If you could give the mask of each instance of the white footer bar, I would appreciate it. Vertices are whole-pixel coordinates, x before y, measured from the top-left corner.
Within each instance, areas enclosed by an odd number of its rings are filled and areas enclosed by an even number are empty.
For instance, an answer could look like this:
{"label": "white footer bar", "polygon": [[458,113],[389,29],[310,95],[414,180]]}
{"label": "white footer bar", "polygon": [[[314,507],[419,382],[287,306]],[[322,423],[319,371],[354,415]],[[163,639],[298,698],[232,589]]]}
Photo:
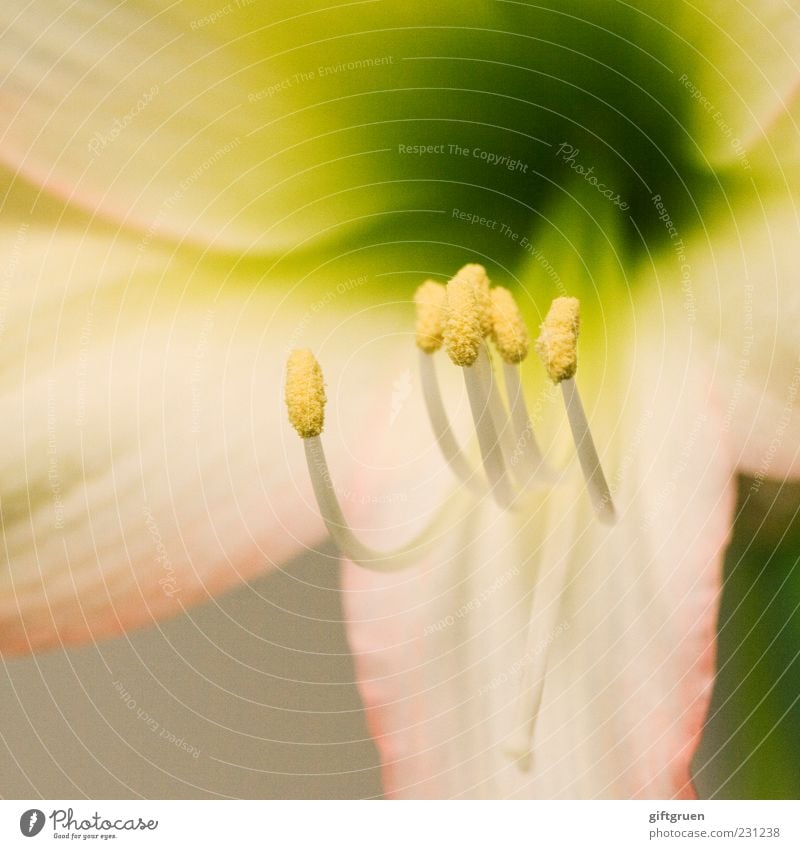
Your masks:
{"label": "white footer bar", "polygon": [[652,847],[800,847],[800,803],[792,801],[598,802],[483,801],[423,802],[327,801],[22,801],[0,801],[0,847],[85,843],[145,847],[219,846],[224,847],[347,847],[351,849],[427,849],[443,847],[494,849],[507,846],[542,847],[613,847],[617,849]]}

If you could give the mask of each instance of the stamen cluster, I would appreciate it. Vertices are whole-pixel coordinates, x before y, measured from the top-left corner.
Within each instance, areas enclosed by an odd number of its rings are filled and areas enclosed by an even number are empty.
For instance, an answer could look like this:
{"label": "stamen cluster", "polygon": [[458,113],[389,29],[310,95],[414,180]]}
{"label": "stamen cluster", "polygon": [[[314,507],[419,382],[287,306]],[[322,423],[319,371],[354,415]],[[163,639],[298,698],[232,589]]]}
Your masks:
{"label": "stamen cluster", "polygon": [[[462,369],[473,418],[486,482],[497,503],[504,508],[515,507],[523,491],[552,480],[553,476],[546,463],[534,435],[523,392],[519,370],[529,351],[530,342],[524,319],[509,288],[492,287],[484,266],[475,263],[463,266],[446,285],[428,279],[416,290],[416,343],[420,353],[420,371],[424,398],[434,435],[452,471],[473,489],[481,477],[454,436],[442,397],[432,356],[443,346],[453,364]],[[293,350],[287,363],[286,400],[290,422],[306,444],[310,473],[322,516],[343,552],[355,560],[381,562],[376,568],[398,568],[407,561],[400,551],[384,555],[364,547],[348,528],[329,475],[320,438],[324,422],[325,391],[321,367],[310,350]],[[568,416],[581,465],[598,517],[607,522],[614,519],[613,505],[574,381],[580,320],[578,299],[564,296],[553,301],[535,346],[551,380],[562,387]],[[505,384],[506,403],[498,391],[489,338],[500,358]]]}
{"label": "stamen cluster", "polygon": [[[535,439],[520,376],[520,366],[529,353],[530,343],[524,319],[510,290],[491,285],[484,267],[469,263],[445,285],[427,279],[415,292],[416,332],[422,390],[432,430],[444,458],[459,480],[474,490],[483,477],[494,499],[503,509],[515,509],[524,491],[551,482],[553,477]],[[397,551],[379,552],[364,545],[349,528],[332,482],[320,437],[324,420],[325,393],[321,367],[309,349],[293,350],[287,363],[286,400],[290,422],[303,439],[309,472],[322,519],[342,555],[368,569],[390,572],[417,563],[435,543],[455,502],[452,498],[422,533]],[[595,513],[602,522],[614,522],[614,508],[575,382],[581,306],[576,298],[564,297],[553,300],[535,346],[550,379],[560,386],[577,452]],[[525,665],[518,688],[515,706],[517,718],[504,748],[522,770],[530,768],[535,721],[543,695],[547,665],[546,652],[535,650],[552,630],[559,606],[551,601],[560,598],[566,578],[561,568],[544,570],[541,586],[533,596],[527,653],[534,659]],[[473,418],[484,475],[479,474],[456,439],[442,397],[433,355],[444,347],[452,363],[461,368]],[[488,338],[501,359],[506,402],[497,390],[495,369]]]}

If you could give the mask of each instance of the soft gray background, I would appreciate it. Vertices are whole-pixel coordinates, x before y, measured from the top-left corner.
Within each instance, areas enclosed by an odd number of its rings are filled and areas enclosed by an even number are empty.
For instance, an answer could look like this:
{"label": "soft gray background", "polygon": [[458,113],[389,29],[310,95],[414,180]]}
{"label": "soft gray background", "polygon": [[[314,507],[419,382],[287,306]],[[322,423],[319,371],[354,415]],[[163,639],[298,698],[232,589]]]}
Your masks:
{"label": "soft gray background", "polygon": [[[32,658],[3,661],[0,692],[0,795],[13,798],[240,797],[369,797],[381,794],[377,755],[367,733],[342,626],[337,575],[329,560],[307,558],[158,627],[76,650],[50,652]],[[162,729],[200,752],[197,758],[160,734]],[[114,684],[119,681],[136,704],[131,709]]]}
{"label": "soft gray background", "polygon": [[[375,748],[368,737],[344,633],[337,573],[329,558],[309,556],[158,627],[90,647],[0,661],[0,795],[9,798],[187,798],[210,797],[347,798],[380,796],[381,788]],[[800,486],[767,482],[754,496],[746,479],[740,488],[737,525],[727,557],[719,625],[718,676],[706,730],[694,766],[700,796],[727,798],[797,798],[800,793],[797,741],[800,704]],[[201,752],[198,758],[160,736],[162,728]],[[119,681],[137,705],[130,709],[114,684]]]}

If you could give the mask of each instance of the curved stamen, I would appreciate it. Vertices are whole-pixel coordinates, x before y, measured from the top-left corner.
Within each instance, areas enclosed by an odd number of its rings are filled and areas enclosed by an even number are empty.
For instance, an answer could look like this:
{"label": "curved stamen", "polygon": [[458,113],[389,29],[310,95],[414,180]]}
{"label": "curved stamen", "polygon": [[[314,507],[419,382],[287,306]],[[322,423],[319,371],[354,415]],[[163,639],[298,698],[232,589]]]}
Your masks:
{"label": "curved stamen", "polygon": [[365,545],[357,538],[345,519],[329,470],[320,436],[324,425],[324,408],[326,400],[322,370],[312,352],[306,349],[297,349],[291,352],[287,365],[285,395],[290,422],[304,442],[304,446],[309,473],[321,516],[331,537],[342,555],[368,569],[385,572],[398,570],[416,564],[437,537],[436,528],[448,527],[457,500],[456,496],[451,497],[424,530],[399,549],[387,552],[380,552]]}
{"label": "curved stamen", "polygon": [[[488,394],[489,404],[489,413],[492,419],[496,435],[499,439],[506,468],[512,459],[515,448],[515,441],[507,410],[497,389],[491,355],[487,345],[483,343],[484,352],[486,356],[476,359],[475,366]],[[473,262],[462,267],[456,274],[456,280],[461,281],[473,290],[481,336],[486,338],[494,334],[495,311],[493,304],[493,293],[498,290],[492,288],[484,266]]]}
{"label": "curved stamen", "polygon": [[521,471],[518,476],[525,485],[529,486],[533,483],[550,481],[552,477],[537,441],[526,403],[519,372],[519,366],[504,362],[504,375],[506,392],[511,410],[511,420],[514,428],[515,444],[510,463],[512,468],[518,466]]}
{"label": "curved stamen", "polygon": [[582,403],[573,378],[577,369],[577,342],[580,326],[579,302],[577,298],[562,297],[554,300],[541,328],[541,333],[536,347],[552,381],[561,386],[569,421],[581,466],[593,506],[599,519],[606,523],[612,523],[616,520],[612,496],[603,473]]}
{"label": "curved stamen", "polygon": [[[591,435],[583,406],[573,379],[577,369],[577,342],[580,326],[579,301],[575,298],[559,298],[554,300],[542,326],[536,347],[552,381],[561,385],[569,422],[594,510],[600,520],[609,523],[614,521],[614,507]],[[568,555],[562,552],[553,565],[539,576],[532,603],[523,670],[516,701],[516,717],[511,738],[507,741],[506,749],[524,771],[531,768],[531,748],[536,719],[541,703],[548,662],[547,646],[555,628],[563,589],[567,581]]]}
{"label": "curved stamen", "polygon": [[443,334],[444,343],[448,354],[455,365],[463,367],[472,366],[476,360],[483,343],[482,314],[477,298],[474,284],[469,280],[456,275],[446,286],[447,306]]}
{"label": "curved stamen", "polygon": [[485,347],[481,346],[476,359],[474,368],[464,368],[464,378],[484,467],[491,491],[499,506],[508,508],[514,503],[514,494],[506,470],[502,447],[491,412],[491,367],[487,361],[488,357]]}
{"label": "curved stamen", "polygon": [[560,382],[569,422],[575,443],[581,467],[587,484],[587,488],[596,514],[599,520],[607,524],[614,524],[616,515],[611,493],[604,475],[577,387],[573,379],[568,379]]}
{"label": "curved stamen", "polygon": [[442,454],[455,475],[470,487],[479,488],[475,473],[463,453],[454,435],[443,403],[435,366],[432,356],[443,344],[446,318],[447,298],[445,286],[432,280],[428,280],[419,286],[414,295],[416,310],[416,343],[419,350],[419,365],[423,396],[431,426]]}
{"label": "curved stamen", "polygon": [[527,329],[522,316],[511,292],[504,287],[498,286],[492,289],[490,294],[491,304],[491,335],[497,349],[504,361],[511,364],[519,364],[527,357],[530,345]]}
{"label": "curved stamen", "polygon": [[447,528],[456,515],[456,495],[450,498],[422,531],[400,548],[385,552],[379,551],[364,544],[358,539],[345,519],[329,470],[320,436],[303,439],[308,468],[321,517],[340,554],[365,569],[380,572],[391,572],[417,565],[440,536],[441,528]]}
{"label": "curved stamen", "polygon": [[484,344],[483,349],[483,356],[477,360],[475,366],[481,379],[484,381],[489,396],[489,408],[496,434],[501,446],[504,462],[507,469],[511,470],[517,445],[513,426],[506,406],[498,390],[493,361],[488,345]]}
{"label": "curved stamen", "polygon": [[501,447],[491,410],[492,376],[491,367],[483,340],[486,321],[482,319],[483,311],[476,293],[477,286],[470,277],[462,274],[453,278],[447,285],[447,313],[444,331],[444,342],[451,360],[463,369],[464,378],[484,467],[490,487],[498,504],[505,508],[512,504],[514,495],[507,475]]}
{"label": "curved stamen", "polygon": [[465,265],[456,273],[455,278],[466,283],[472,287],[475,295],[481,334],[484,337],[490,336],[492,329],[491,283],[484,266],[476,263],[470,263]]}
{"label": "curved stamen", "polygon": [[508,289],[498,286],[491,290],[491,311],[492,336],[497,350],[504,362],[504,377],[513,433],[513,444],[507,456],[507,461],[512,468],[518,469],[516,476],[521,485],[528,486],[535,480],[547,478],[542,454],[537,443],[526,405],[519,374],[519,364],[527,357],[530,342],[525,322],[512,294]]}
{"label": "curved stamen", "polygon": [[433,357],[420,350],[419,365],[423,396],[432,429],[444,459],[458,478],[467,485],[476,489],[480,489],[475,473],[461,449],[452,430],[442,399]]}
{"label": "curved stamen", "polygon": [[285,388],[285,401],[290,422],[301,438],[305,439],[317,436],[322,432],[324,425],[324,410],[326,402],[324,379],[320,366],[310,349],[296,349],[291,352],[287,362]]}
{"label": "curved stamen", "polygon": [[444,285],[432,280],[426,280],[415,290],[414,299],[416,307],[416,316],[415,337],[418,348],[426,354],[432,354],[439,350],[443,343],[446,318],[447,302],[446,289]]}

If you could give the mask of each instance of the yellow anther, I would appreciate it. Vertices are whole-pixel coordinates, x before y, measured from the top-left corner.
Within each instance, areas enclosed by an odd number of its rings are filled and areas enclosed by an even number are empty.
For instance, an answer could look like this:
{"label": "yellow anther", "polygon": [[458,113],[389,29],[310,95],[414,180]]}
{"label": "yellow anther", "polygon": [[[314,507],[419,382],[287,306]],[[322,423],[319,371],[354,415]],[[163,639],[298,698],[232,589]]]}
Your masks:
{"label": "yellow anther", "polygon": [[536,343],[536,350],[543,362],[552,381],[557,384],[574,376],[577,368],[577,342],[580,324],[580,308],[579,299],[572,297],[560,297],[553,301],[544,322],[541,326],[541,333]]}
{"label": "yellow anther", "polygon": [[324,423],[324,408],[326,400],[322,370],[312,352],[307,349],[294,349],[290,354],[287,364],[285,390],[285,398],[290,422],[302,439],[318,436],[322,432]]}
{"label": "yellow anther", "polygon": [[476,360],[482,343],[483,335],[475,287],[472,281],[458,275],[447,284],[447,313],[444,338],[447,351],[454,364],[461,366],[471,366]]}
{"label": "yellow anther", "polygon": [[431,354],[438,350],[443,344],[447,304],[447,295],[445,285],[429,280],[421,284],[415,292],[414,299],[416,306],[416,343],[419,348],[426,353]]}
{"label": "yellow anther", "polygon": [[512,364],[518,363],[525,359],[528,353],[530,343],[528,333],[523,318],[511,292],[503,287],[496,287],[491,290],[491,303],[492,337],[498,352],[505,361]]}
{"label": "yellow anther", "polygon": [[467,281],[474,287],[482,335],[486,338],[492,331],[491,312],[490,281],[484,267],[479,264],[471,263],[465,265],[457,272],[456,277]]}

